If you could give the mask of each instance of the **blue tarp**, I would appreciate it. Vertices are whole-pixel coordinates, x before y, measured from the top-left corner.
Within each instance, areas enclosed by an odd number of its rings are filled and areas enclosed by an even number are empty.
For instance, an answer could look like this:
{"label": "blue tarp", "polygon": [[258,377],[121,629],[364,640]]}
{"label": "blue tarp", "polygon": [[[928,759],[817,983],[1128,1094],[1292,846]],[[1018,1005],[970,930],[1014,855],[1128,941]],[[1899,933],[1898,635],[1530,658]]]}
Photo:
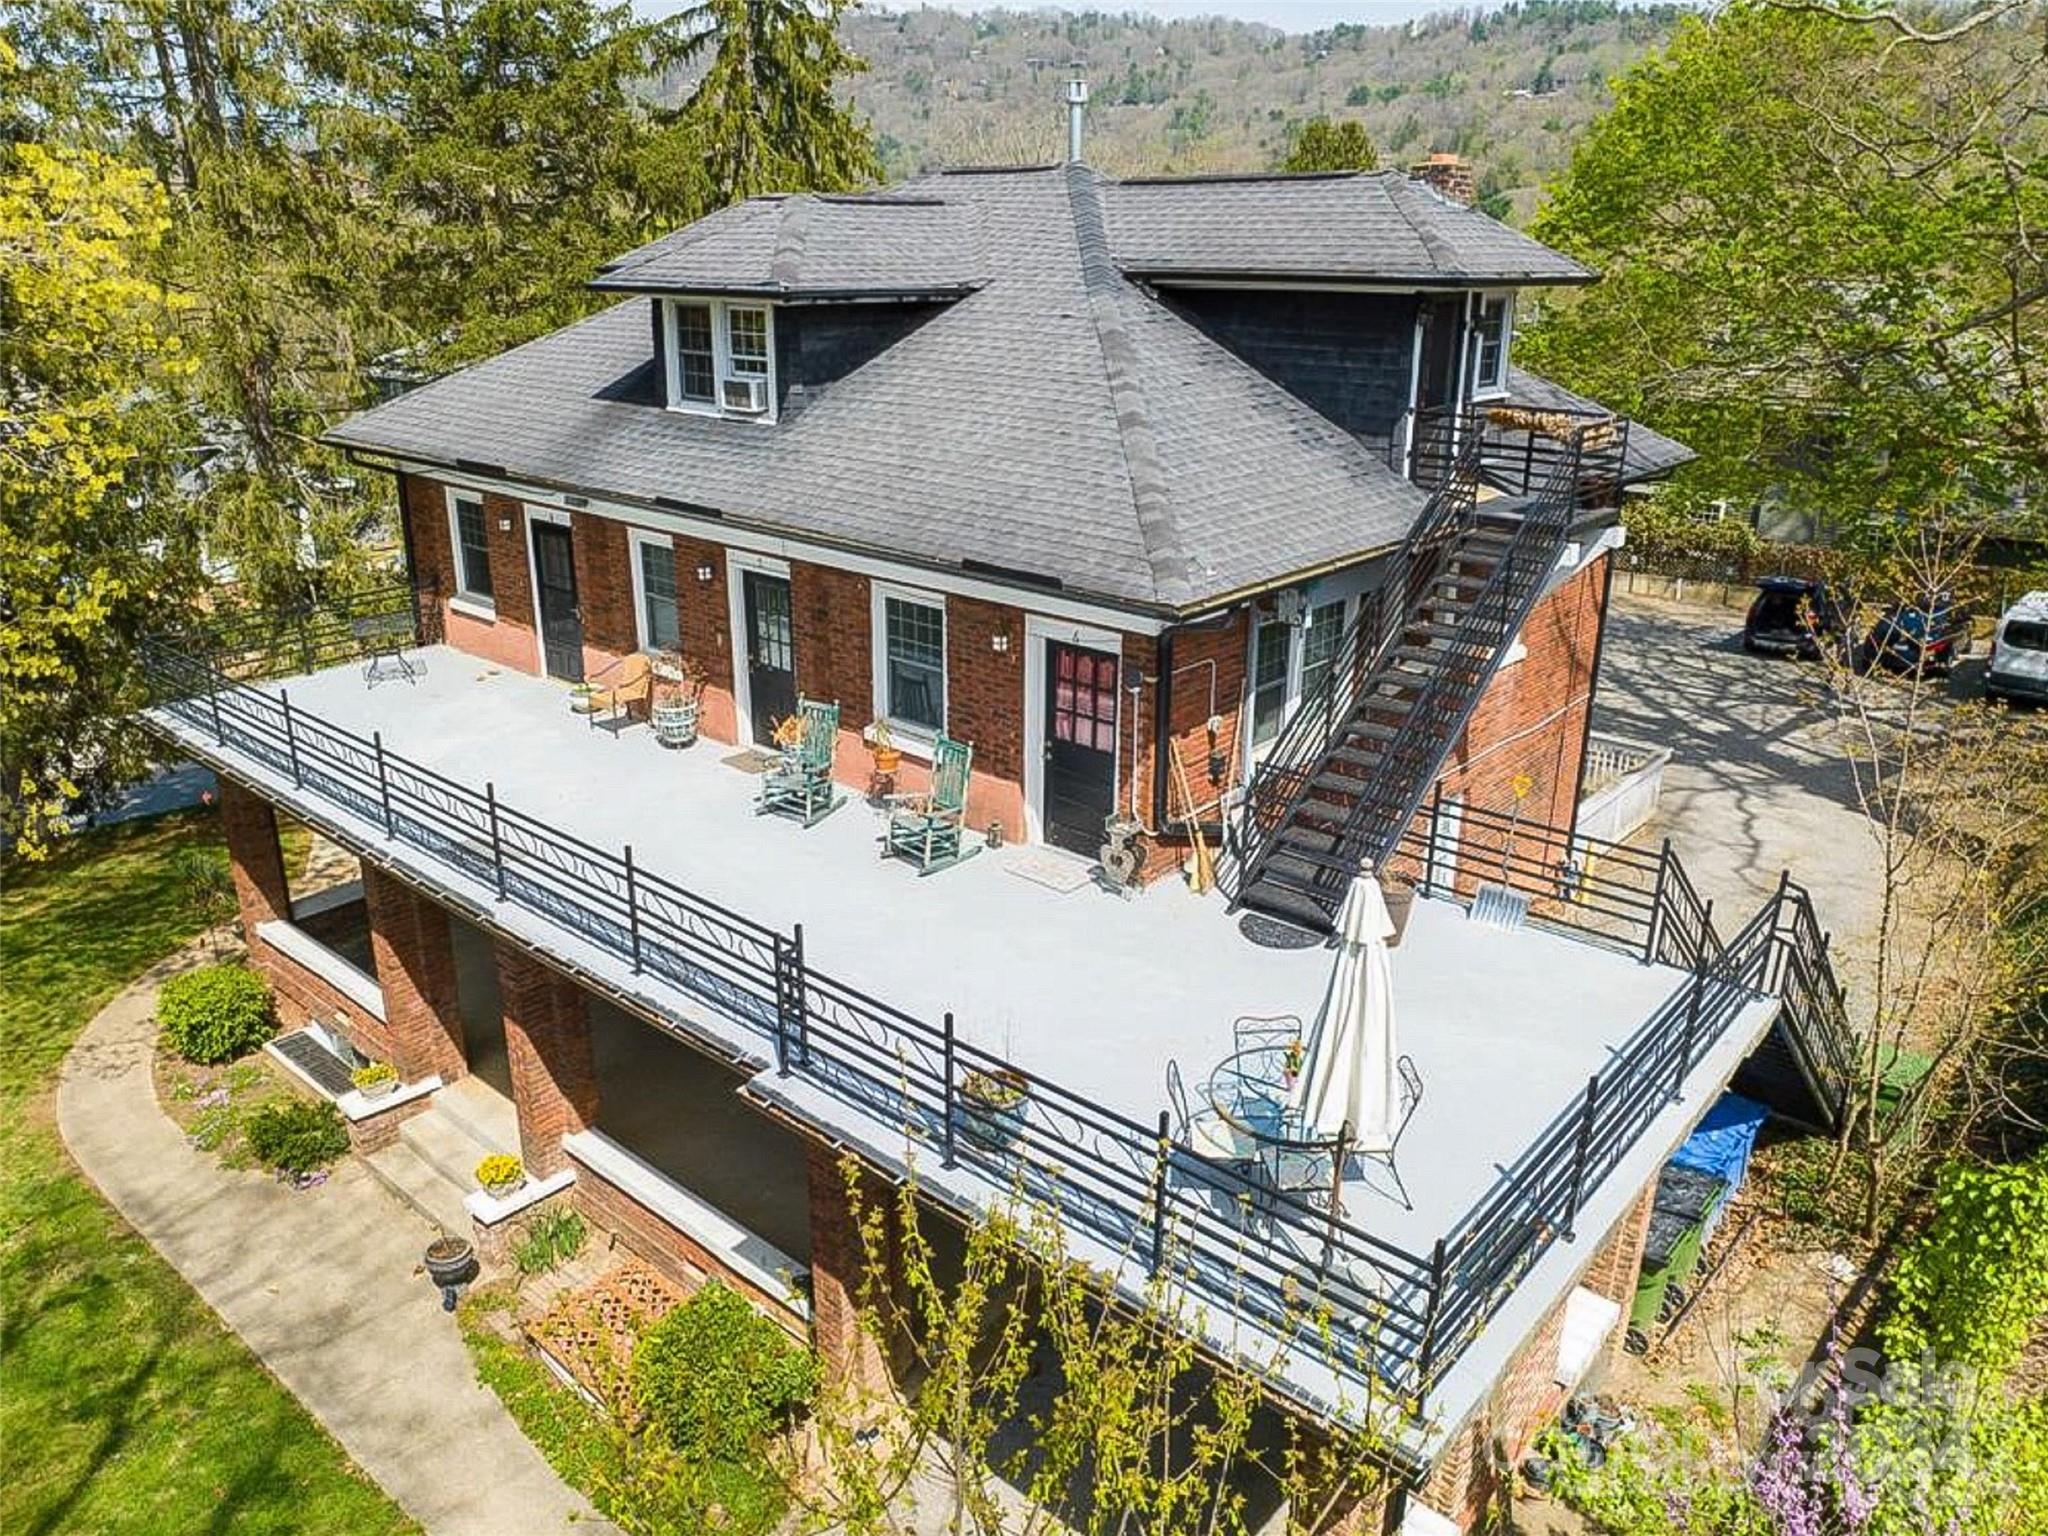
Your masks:
{"label": "blue tarp", "polygon": [[[1742,1186],[1757,1136],[1770,1111],[1763,1104],[1729,1091],[1710,1109],[1688,1140],[1674,1153],[1669,1163],[1715,1175],[1727,1181],[1731,1195]],[[1725,1200],[1709,1225],[1710,1232],[1727,1206]]]}

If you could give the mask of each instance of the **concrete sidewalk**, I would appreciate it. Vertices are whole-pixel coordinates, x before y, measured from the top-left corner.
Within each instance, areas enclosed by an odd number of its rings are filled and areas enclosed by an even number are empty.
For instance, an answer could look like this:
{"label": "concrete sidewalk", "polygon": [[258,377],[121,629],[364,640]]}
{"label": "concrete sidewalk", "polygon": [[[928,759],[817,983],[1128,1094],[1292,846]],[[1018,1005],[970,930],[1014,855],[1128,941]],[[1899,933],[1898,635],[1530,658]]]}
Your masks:
{"label": "concrete sidewalk", "polygon": [[522,1536],[526,1533],[611,1531],[585,1500],[555,1475],[488,1389],[479,1385],[453,1319],[416,1266],[433,1232],[350,1158],[318,1189],[296,1194],[264,1174],[228,1171],[192,1147],[158,1106],[150,1078],[155,986],[180,967],[175,960],[145,975],[92,1020],[64,1063],[57,1097],[60,1133],[87,1175],[338,1440],[360,1467],[434,1536]]}

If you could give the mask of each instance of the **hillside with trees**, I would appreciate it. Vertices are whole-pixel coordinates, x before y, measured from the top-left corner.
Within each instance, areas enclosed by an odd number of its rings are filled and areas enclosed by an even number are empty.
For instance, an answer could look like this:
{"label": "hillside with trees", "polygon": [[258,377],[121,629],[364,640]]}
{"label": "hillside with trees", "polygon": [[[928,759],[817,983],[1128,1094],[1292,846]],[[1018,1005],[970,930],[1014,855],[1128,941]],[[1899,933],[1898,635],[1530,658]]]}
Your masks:
{"label": "hillside with trees", "polygon": [[1046,160],[1064,150],[1063,80],[1077,64],[1091,83],[1087,158],[1116,174],[1261,169],[1280,166],[1306,123],[1319,115],[1362,123],[1384,164],[1406,164],[1433,150],[1455,150],[1475,163],[1482,193],[1496,212],[1526,219],[1542,185],[1562,170],[1576,140],[1611,101],[1609,81],[1669,37],[1683,11],[1675,5],[1623,8],[1608,0],[1524,0],[1497,10],[1453,9],[1407,25],[1351,25],[1302,35],[1226,18],[1166,21],[1131,14],[863,9],[846,17],[841,35],[870,68],[850,81],[856,107],[871,116],[883,162],[893,177],[934,165]]}

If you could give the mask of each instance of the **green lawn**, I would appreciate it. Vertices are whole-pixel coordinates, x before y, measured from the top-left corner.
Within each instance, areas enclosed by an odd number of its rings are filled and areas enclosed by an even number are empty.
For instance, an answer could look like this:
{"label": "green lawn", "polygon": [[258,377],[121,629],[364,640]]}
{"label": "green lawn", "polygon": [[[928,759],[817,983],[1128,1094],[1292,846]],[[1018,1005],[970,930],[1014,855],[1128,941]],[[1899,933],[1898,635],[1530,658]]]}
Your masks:
{"label": "green lawn", "polygon": [[87,834],[46,865],[8,864],[0,897],[0,1530],[14,1536],[112,1532],[331,1532],[362,1536],[417,1528],[349,1463],[343,1451],[81,1177],[56,1138],[52,1092],[57,1066],[81,1028],[127,981],[192,937],[199,923],[174,861],[180,849],[205,847],[224,861],[215,816],[199,812]]}

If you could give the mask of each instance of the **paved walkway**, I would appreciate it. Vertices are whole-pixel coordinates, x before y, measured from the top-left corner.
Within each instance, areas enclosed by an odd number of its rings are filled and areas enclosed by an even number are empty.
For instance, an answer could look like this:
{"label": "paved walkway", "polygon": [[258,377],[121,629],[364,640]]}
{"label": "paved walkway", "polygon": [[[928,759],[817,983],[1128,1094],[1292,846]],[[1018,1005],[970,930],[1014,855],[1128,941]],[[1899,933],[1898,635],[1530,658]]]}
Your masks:
{"label": "paved walkway", "polygon": [[357,1464],[434,1536],[524,1536],[528,1533],[610,1531],[585,1500],[556,1477],[489,1390],[478,1384],[452,1317],[440,1311],[438,1293],[416,1268],[432,1232],[350,1158],[323,1187],[297,1194],[263,1174],[230,1172],[191,1147],[155,1101],[150,1069],[154,989],[177,961],[148,973],[93,1019],[64,1063],[58,1094],[59,1130],[88,1176],[342,1444]]}

